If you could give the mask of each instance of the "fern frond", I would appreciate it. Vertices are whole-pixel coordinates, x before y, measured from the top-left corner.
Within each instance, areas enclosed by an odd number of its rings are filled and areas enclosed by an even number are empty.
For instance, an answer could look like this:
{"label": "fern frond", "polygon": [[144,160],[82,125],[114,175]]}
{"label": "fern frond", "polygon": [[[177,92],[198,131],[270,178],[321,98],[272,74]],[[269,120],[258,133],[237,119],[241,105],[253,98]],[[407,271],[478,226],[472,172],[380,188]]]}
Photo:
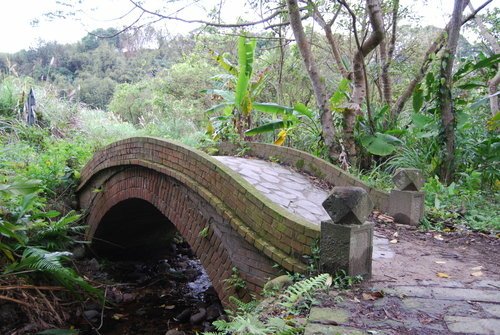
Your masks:
{"label": "fern frond", "polygon": [[285,301],[280,304],[285,307],[292,307],[298,300],[302,298],[311,299],[312,293],[316,291],[325,287],[328,280],[329,280],[330,276],[329,274],[320,274],[320,275],[300,281],[289,287],[280,297]]}
{"label": "fern frond", "polygon": [[38,271],[46,274],[74,293],[80,288],[92,295],[99,298],[102,298],[102,293],[89,284],[73,270],[67,267],[62,264],[62,259],[67,256],[71,256],[71,252],[51,252],[35,247],[26,247],[23,253],[21,260],[8,266],[5,273],[20,272],[18,271],[31,270]]}
{"label": "fern frond", "polygon": [[246,303],[233,296],[229,296],[229,302],[235,306],[238,313],[239,314],[247,314],[251,313],[255,311],[259,304],[260,303],[256,300],[251,300],[250,302]]}

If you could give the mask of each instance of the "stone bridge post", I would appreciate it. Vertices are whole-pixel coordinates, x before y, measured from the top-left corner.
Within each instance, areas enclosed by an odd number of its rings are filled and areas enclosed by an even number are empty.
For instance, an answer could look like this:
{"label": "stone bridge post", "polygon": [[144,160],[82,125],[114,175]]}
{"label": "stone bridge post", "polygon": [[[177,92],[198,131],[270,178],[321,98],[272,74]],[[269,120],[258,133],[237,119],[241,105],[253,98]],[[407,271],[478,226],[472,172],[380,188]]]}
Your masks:
{"label": "stone bridge post", "polygon": [[348,275],[352,276],[361,275],[366,278],[371,278],[373,243],[373,223],[367,221],[368,216],[373,208],[373,204],[367,193],[363,188],[357,187],[334,187],[328,198],[323,202],[323,206],[331,218],[331,220],[321,222],[320,257],[320,262],[322,267],[322,271],[334,274],[340,270],[344,270]]}
{"label": "stone bridge post", "polygon": [[395,184],[395,189],[391,191],[389,199],[389,214],[394,217],[395,221],[404,224],[417,226],[424,215],[424,209],[425,193],[420,191],[425,181],[421,171],[417,169],[398,169],[393,176],[393,180]]}

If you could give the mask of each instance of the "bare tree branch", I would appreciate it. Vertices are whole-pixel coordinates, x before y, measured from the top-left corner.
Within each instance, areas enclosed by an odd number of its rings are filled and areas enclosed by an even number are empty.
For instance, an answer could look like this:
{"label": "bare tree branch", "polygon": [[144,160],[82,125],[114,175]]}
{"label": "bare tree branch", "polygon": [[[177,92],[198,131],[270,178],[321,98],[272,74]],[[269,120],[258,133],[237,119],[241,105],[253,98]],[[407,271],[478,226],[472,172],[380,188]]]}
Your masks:
{"label": "bare tree branch", "polygon": [[338,46],[333,34],[331,27],[333,24],[341,9],[341,5],[331,21],[327,23],[319,11],[316,5],[310,0],[308,0],[308,4],[313,7],[313,18],[320,26],[324,31],[326,37],[331,49],[332,54],[338,69],[341,73],[344,78],[350,78],[350,73],[343,64]]}
{"label": "bare tree branch", "polygon": [[193,23],[202,24],[208,26],[220,28],[235,28],[253,26],[265,23],[271,20],[281,14],[285,13],[287,10],[277,10],[270,15],[257,21],[237,23],[231,23],[227,24],[223,23],[218,23],[202,20],[191,20],[185,19],[175,16],[170,15],[166,15],[153,11],[147,9],[135,0],[129,0],[132,4],[141,10],[145,13],[159,17],[163,19],[172,20],[178,21],[186,23]]}

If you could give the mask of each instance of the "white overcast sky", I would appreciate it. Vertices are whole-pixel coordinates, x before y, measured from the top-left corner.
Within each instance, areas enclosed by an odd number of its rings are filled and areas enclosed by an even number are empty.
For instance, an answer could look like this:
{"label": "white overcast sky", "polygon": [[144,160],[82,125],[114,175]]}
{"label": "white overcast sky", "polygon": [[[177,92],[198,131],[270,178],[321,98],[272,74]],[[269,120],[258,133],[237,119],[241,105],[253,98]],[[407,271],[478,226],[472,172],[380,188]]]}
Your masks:
{"label": "white overcast sky", "polygon": [[[90,31],[97,28],[106,28],[125,24],[125,22],[117,23],[116,19],[131,9],[131,3],[127,0],[82,0],[86,7],[81,20],[70,19],[66,20],[56,20],[49,22],[42,18],[42,14],[57,9],[56,0],[0,0],[1,5],[0,18],[0,52],[13,52],[37,46],[40,40],[49,41],[57,41],[61,43],[72,43],[78,41]],[[412,4],[421,10],[422,19],[420,24],[424,26],[430,24],[439,27],[443,27],[451,14],[454,0],[435,0],[421,1],[403,0],[402,4]],[[211,8],[218,0],[191,0],[178,2],[187,4],[198,1],[199,5],[190,7],[190,13],[183,15],[192,15],[192,18],[207,19],[206,13],[202,7]],[[242,13],[244,0],[225,0],[226,19],[230,20],[235,13]],[[178,22],[171,21],[163,23],[172,34],[190,30],[196,27],[192,25],[184,25]],[[30,23],[37,18],[41,20],[37,26],[32,26]],[[161,0],[148,0],[155,2],[161,2]],[[478,5],[478,0],[472,3]]]}

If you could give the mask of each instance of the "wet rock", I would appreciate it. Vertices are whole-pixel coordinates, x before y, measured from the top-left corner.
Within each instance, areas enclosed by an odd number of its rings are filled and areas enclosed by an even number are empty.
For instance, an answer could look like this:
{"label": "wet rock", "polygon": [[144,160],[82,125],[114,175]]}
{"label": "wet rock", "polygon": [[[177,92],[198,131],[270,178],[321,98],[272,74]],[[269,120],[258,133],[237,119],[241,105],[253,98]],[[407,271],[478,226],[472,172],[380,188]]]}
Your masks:
{"label": "wet rock", "polygon": [[266,291],[279,291],[286,287],[291,285],[293,284],[293,280],[287,275],[282,275],[271,280],[266,283],[263,289]]}
{"label": "wet rock", "polygon": [[198,276],[199,275],[199,271],[197,269],[193,268],[190,268],[185,271],[185,275],[188,281],[191,281],[195,280]]}
{"label": "wet rock", "polygon": [[100,314],[101,313],[96,310],[85,310],[83,314],[86,319],[90,321],[97,319],[97,318]]}
{"label": "wet rock", "polygon": [[220,306],[217,304],[211,304],[207,309],[206,318],[208,321],[212,321],[218,318],[222,313]]}
{"label": "wet rock", "polygon": [[185,335],[185,332],[173,329],[168,331],[167,331],[165,335]]}
{"label": "wet rock", "polygon": [[72,255],[73,259],[78,260],[84,259],[86,252],[85,246],[81,245],[80,245],[76,247],[72,250]]}
{"label": "wet rock", "polygon": [[130,302],[135,300],[135,295],[130,293],[126,293],[124,294],[123,295],[123,302]]}
{"label": "wet rock", "polygon": [[203,322],[202,326],[205,333],[206,332],[215,332],[216,330],[216,329],[212,324],[211,322]]}
{"label": "wet rock", "polygon": [[207,310],[203,308],[200,308],[198,312],[199,313],[193,314],[190,318],[190,323],[193,324],[193,325],[202,323],[206,318],[207,314]]}
{"label": "wet rock", "polygon": [[184,310],[174,318],[177,321],[182,323],[186,322],[190,319],[191,313],[190,309],[186,309]]}
{"label": "wet rock", "polygon": [[101,269],[99,262],[94,258],[92,258],[88,263],[88,264],[90,271],[95,272],[100,271],[100,267]]}

